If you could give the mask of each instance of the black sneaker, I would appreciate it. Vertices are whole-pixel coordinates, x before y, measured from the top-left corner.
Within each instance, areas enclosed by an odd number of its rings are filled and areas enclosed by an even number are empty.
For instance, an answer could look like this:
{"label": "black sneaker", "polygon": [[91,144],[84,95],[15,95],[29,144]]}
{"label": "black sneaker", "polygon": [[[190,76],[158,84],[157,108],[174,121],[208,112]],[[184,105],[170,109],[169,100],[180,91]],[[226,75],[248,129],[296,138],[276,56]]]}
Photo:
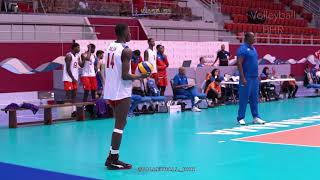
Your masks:
{"label": "black sneaker", "polygon": [[158,112],[159,112],[159,105],[157,103],[155,106],[155,111]]}
{"label": "black sneaker", "polygon": [[147,113],[148,112],[148,108],[147,105],[143,105],[141,110],[143,113]]}
{"label": "black sneaker", "polygon": [[153,105],[150,105],[148,108],[148,112],[153,113],[154,113],[155,109],[154,109]]}
{"label": "black sneaker", "polygon": [[71,117],[73,118],[77,117],[77,112],[75,110],[73,113],[72,111]]}
{"label": "black sneaker", "polygon": [[107,169],[112,170],[124,170],[131,169],[133,165],[125,163],[121,161],[119,161],[119,155],[109,155],[109,156],[106,161],[105,163],[105,167],[106,165]]}

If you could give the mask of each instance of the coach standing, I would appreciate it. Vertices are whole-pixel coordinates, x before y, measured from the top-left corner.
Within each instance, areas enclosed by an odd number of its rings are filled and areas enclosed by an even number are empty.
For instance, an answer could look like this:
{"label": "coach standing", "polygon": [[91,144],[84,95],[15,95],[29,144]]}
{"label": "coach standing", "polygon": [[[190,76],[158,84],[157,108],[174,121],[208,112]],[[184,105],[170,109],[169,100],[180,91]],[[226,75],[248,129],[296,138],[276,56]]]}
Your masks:
{"label": "coach standing", "polygon": [[249,100],[250,104],[250,107],[253,118],[253,124],[263,124],[266,122],[262,120],[261,121],[258,110],[259,89],[258,66],[258,54],[256,50],[253,45],[255,41],[255,37],[253,33],[245,33],[245,42],[240,47],[237,52],[237,62],[240,75],[239,90],[239,106],[238,117],[237,119],[240,125],[246,125],[245,119],[246,108]]}

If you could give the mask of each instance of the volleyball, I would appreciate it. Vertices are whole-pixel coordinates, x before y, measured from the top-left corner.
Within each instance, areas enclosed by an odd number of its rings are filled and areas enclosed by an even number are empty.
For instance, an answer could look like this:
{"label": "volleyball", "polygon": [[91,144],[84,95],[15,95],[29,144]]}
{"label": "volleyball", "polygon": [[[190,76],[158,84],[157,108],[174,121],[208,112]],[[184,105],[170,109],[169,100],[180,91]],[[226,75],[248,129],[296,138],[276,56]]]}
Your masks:
{"label": "volleyball", "polygon": [[150,73],[149,74],[153,71],[154,67],[153,66],[150,62],[145,61],[138,64],[138,72],[142,74],[146,74]]}

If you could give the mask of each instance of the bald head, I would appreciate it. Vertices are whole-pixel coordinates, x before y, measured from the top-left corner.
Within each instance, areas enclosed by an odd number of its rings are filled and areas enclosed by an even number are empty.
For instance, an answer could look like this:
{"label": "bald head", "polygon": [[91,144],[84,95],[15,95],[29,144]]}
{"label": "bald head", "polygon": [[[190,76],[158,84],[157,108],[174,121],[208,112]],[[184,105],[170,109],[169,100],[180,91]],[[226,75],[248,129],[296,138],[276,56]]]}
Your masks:
{"label": "bald head", "polygon": [[255,36],[253,32],[248,32],[246,33],[245,34],[245,42],[249,44],[249,45],[253,45],[255,42]]}
{"label": "bald head", "polygon": [[225,49],[225,45],[223,43],[221,46],[221,50],[224,51]]}
{"label": "bald head", "polygon": [[179,70],[179,74],[184,75],[185,75],[185,68],[184,67],[180,67]]}

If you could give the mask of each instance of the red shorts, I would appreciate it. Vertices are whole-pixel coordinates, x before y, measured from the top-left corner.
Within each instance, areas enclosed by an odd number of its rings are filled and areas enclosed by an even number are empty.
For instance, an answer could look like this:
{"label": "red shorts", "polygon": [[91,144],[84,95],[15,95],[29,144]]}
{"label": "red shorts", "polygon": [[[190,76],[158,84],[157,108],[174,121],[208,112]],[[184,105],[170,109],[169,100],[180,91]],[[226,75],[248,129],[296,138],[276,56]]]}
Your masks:
{"label": "red shorts", "polygon": [[64,90],[67,91],[76,90],[78,86],[77,87],[77,82],[72,82],[64,81]]}
{"label": "red shorts", "polygon": [[97,90],[97,81],[96,77],[81,77],[81,81],[83,85],[83,89],[86,90],[90,91],[93,90]]}
{"label": "red shorts", "polygon": [[168,81],[167,77],[159,77],[158,79],[157,86],[166,87],[168,85]]}
{"label": "red shorts", "polygon": [[150,77],[154,79],[157,85],[158,78],[158,74],[156,73],[152,73]]}

